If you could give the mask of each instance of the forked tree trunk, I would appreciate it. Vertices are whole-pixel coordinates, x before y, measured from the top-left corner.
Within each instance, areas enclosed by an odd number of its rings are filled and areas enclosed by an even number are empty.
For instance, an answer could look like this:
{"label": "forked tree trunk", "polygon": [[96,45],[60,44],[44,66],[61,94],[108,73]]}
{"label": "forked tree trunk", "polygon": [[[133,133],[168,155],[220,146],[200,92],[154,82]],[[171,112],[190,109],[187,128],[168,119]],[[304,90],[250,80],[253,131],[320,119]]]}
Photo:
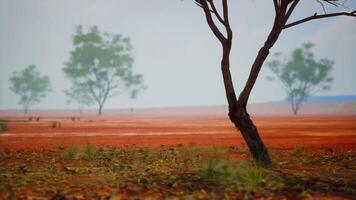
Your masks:
{"label": "forked tree trunk", "polygon": [[245,86],[237,100],[235,93],[230,71],[230,65],[229,60],[231,48],[232,38],[232,33],[230,36],[223,44],[222,42],[223,50],[223,56],[222,60],[221,65],[224,81],[225,90],[229,106],[229,119],[233,122],[235,126],[241,133],[254,159],[263,165],[267,165],[271,163],[271,160],[267,149],[260,136],[256,126],[251,119],[246,109],[248,100],[252,89],[255,83],[261,68],[269,53],[269,49],[274,45],[282,29],[282,25],[283,21],[280,21],[276,18],[272,29],[265,43],[259,52],[252,66],[250,74]]}
{"label": "forked tree trunk", "polygon": [[258,131],[256,127],[250,118],[250,117],[246,110],[246,105],[240,104],[237,101],[232,80],[230,70],[230,66],[229,59],[231,48],[231,42],[227,42],[227,43],[223,45],[223,58],[221,62],[221,66],[224,82],[225,90],[229,106],[229,116],[230,120],[234,123],[235,127],[240,131],[254,159],[263,165],[267,165],[271,163],[271,160],[268,153],[267,149],[259,135]]}

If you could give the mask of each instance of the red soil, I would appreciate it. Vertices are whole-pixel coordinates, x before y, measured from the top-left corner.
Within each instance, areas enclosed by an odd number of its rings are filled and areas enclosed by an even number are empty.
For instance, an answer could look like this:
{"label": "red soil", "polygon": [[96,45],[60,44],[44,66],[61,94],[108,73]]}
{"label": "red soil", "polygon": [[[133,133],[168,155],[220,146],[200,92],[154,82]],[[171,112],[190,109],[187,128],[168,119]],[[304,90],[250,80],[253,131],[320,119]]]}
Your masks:
{"label": "red soil", "polygon": [[[92,115],[82,116],[80,121],[73,121],[64,115],[58,116],[49,113],[46,115],[42,115],[40,121],[18,121],[24,116],[14,115],[7,115],[6,119],[10,120],[7,131],[0,133],[0,149],[38,149],[59,146],[80,145],[88,143],[96,145],[116,146],[120,147],[133,145],[140,146],[150,146],[155,147],[163,145],[169,146],[183,144],[231,146],[244,146],[243,139],[230,122],[227,117],[220,115],[201,115],[197,114],[188,116],[178,115],[165,116],[161,115],[152,116],[148,115],[125,115],[97,117]],[[320,147],[330,146],[331,147],[341,147],[352,148],[356,147],[356,116],[338,116],[334,115],[326,116],[307,116],[258,116],[253,118],[260,131],[262,137],[268,147],[283,148],[293,148],[297,145]],[[61,121],[61,128],[50,128],[50,121]]]}

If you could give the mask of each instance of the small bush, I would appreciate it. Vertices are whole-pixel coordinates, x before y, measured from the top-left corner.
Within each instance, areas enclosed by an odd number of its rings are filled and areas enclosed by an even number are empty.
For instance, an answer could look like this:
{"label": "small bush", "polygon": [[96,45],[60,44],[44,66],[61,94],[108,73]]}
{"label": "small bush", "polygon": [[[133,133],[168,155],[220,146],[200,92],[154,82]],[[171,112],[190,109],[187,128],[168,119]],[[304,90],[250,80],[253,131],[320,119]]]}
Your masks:
{"label": "small bush", "polygon": [[80,121],[80,117],[70,117],[71,121],[75,122],[76,121]]}
{"label": "small bush", "polygon": [[40,121],[40,117],[34,117],[32,116],[28,118],[28,121]]}
{"label": "small bush", "polygon": [[0,121],[0,131],[7,131],[8,129],[8,122],[4,121]]}
{"label": "small bush", "polygon": [[264,182],[266,177],[266,171],[262,168],[255,164],[250,162],[241,162],[237,167],[237,171],[238,171],[237,175],[237,179],[238,179],[241,186],[245,189],[249,191],[254,191],[258,189]]}
{"label": "small bush", "polygon": [[88,144],[85,145],[80,147],[76,146],[72,146],[66,149],[65,152],[65,153],[62,158],[66,160],[75,159],[79,159],[92,160],[95,158],[99,158],[97,157],[103,158],[106,156],[104,147],[96,148],[92,145],[88,143]]}
{"label": "small bush", "polygon": [[205,159],[204,159],[200,170],[200,174],[203,179],[210,181],[224,183],[229,183],[233,182],[236,178],[236,169],[229,163],[225,160],[215,157],[209,157]]}
{"label": "small bush", "polygon": [[228,162],[228,160],[224,160],[216,157],[211,157],[204,160],[200,169],[200,174],[203,179],[219,183],[236,183],[240,187],[248,191],[253,191],[257,190],[261,186],[262,186],[266,178],[266,174],[265,170],[257,165],[247,161],[238,163],[236,164]]}
{"label": "small bush", "polygon": [[61,128],[61,122],[57,121],[51,121],[50,123],[50,127],[53,128]]}
{"label": "small bush", "polygon": [[97,153],[97,149],[93,146],[91,144],[87,143],[83,148],[81,153],[81,157],[84,159],[89,160],[91,160],[95,158]]}
{"label": "small bush", "polygon": [[75,146],[72,146],[68,148],[66,154],[62,157],[66,160],[75,159],[79,157],[79,149],[80,151],[79,147]]}

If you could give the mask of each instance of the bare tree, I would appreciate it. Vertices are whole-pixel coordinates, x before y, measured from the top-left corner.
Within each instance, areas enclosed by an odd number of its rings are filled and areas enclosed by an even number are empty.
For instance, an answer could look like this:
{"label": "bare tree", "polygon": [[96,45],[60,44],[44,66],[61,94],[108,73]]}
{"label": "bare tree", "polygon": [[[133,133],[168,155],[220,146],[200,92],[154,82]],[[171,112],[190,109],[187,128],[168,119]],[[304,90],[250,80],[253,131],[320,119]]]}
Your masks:
{"label": "bare tree", "polygon": [[[260,49],[251,67],[251,70],[247,81],[238,99],[236,96],[231,76],[229,59],[231,50],[233,34],[229,20],[229,13],[227,0],[222,0],[222,13],[217,10],[213,0],[195,0],[195,3],[203,9],[207,22],[211,30],[221,44],[223,53],[221,63],[221,68],[223,76],[226,95],[229,107],[229,117],[236,127],[241,133],[248,146],[251,153],[254,159],[264,166],[272,163],[266,147],[263,142],[253,121],[251,120],[246,108],[247,104],[252,88],[253,88],[262,66],[268,55],[271,48],[276,42],[283,30],[312,20],[340,16],[351,16],[356,17],[356,10],[349,12],[341,12],[320,14],[316,13],[311,16],[292,22],[288,22],[288,20],[298,4],[301,0],[273,0],[275,13],[274,22],[269,34],[264,44]],[[325,11],[324,4],[328,3],[337,6],[341,5],[340,0],[315,0],[320,3]],[[222,26],[224,30],[218,29]]]}

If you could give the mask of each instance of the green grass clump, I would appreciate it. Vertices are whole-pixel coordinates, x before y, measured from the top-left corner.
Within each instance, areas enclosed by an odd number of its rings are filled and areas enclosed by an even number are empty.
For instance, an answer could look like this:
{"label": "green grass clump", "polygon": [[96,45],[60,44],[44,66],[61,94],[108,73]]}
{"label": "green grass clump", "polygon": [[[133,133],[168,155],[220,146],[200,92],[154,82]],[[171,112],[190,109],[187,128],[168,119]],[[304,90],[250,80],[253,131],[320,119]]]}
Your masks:
{"label": "green grass clump", "polygon": [[68,148],[67,149],[63,157],[63,159],[67,160],[76,159],[79,157],[79,149],[80,151],[79,147],[75,146],[72,146]]}
{"label": "green grass clump", "polygon": [[81,154],[81,158],[88,160],[91,160],[95,158],[97,154],[97,149],[92,145],[88,143],[82,148]]}
{"label": "green grass clump", "polygon": [[251,162],[241,162],[237,167],[237,179],[239,182],[240,186],[241,186],[248,191],[255,191],[259,189],[263,184],[265,180],[267,174],[265,170],[261,167]]}
{"label": "green grass clump", "polygon": [[209,181],[221,183],[230,183],[236,180],[237,174],[237,172],[235,168],[229,163],[225,160],[218,158],[205,158],[201,166],[200,173],[200,174],[203,179]]}
{"label": "green grass clump", "polygon": [[64,155],[61,157],[65,160],[83,159],[86,160],[92,160],[96,158],[98,158],[100,159],[106,156],[107,156],[104,148],[102,147],[97,148],[92,145],[88,143],[85,145],[80,147],[76,146],[73,146],[66,148]]}
{"label": "green grass clump", "polygon": [[233,183],[244,189],[248,191],[256,191],[262,186],[265,181],[266,175],[266,171],[262,168],[252,162],[247,161],[243,161],[238,163],[232,163],[227,160],[216,157],[211,157],[203,160],[203,162],[199,171],[201,177],[205,180],[218,183],[232,184]]}
{"label": "green grass clump", "polygon": [[8,122],[4,121],[0,121],[0,131],[7,131],[8,129]]}

